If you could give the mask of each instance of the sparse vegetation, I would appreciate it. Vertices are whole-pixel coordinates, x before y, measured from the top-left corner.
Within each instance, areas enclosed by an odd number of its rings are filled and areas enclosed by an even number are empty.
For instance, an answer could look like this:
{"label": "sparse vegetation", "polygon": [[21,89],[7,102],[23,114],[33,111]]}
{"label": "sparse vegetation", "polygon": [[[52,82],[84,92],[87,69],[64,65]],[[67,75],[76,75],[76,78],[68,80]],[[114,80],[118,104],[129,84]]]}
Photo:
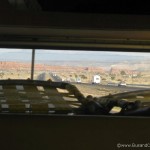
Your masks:
{"label": "sparse vegetation", "polygon": [[126,75],[126,73],[123,69],[120,73],[122,76],[125,75]]}
{"label": "sparse vegetation", "polygon": [[[55,66],[39,64],[36,64],[35,66],[35,70],[34,79],[38,79],[38,76],[44,72],[46,73],[55,72],[63,81],[67,81],[76,82],[76,80],[79,76],[81,78],[81,82],[86,83],[92,83],[92,79],[93,77],[96,73],[100,74],[102,80],[101,81],[102,84],[106,84],[110,82],[112,82],[117,83],[121,81],[125,81],[128,84],[149,84],[150,86],[150,71],[146,70],[138,71],[125,70],[117,69],[118,68],[112,69],[111,67],[111,74],[109,74],[110,70],[105,71],[104,68],[102,72],[98,71],[97,72],[97,67],[91,69],[91,71],[89,66],[88,70],[85,70],[85,67],[81,67],[63,66]],[[29,63],[9,62],[1,62],[0,65],[1,70],[0,74],[0,78],[3,79],[9,79],[7,78],[14,79],[25,79],[30,78],[30,70],[31,64]],[[47,80],[48,79],[51,77],[47,76]]]}
{"label": "sparse vegetation", "polygon": [[112,76],[111,79],[114,80],[115,80],[115,76]]}

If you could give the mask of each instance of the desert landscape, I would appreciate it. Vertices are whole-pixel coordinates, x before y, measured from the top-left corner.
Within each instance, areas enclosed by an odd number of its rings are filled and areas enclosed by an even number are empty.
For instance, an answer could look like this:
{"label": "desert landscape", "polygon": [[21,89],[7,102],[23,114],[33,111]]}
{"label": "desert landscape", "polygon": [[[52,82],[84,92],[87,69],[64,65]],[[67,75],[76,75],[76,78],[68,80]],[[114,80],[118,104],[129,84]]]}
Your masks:
{"label": "desert landscape", "polygon": [[[137,90],[139,89],[134,88],[136,89],[132,88],[132,84],[143,85],[150,85],[150,75],[149,64],[145,65],[141,64],[137,64],[131,65],[127,63],[120,63],[110,66],[90,66],[88,67],[82,64],[82,62],[76,62],[76,65],[68,62],[60,64],[57,62],[55,63],[54,61],[46,64],[42,63],[35,63],[34,76],[34,80],[40,80],[45,81],[49,80],[61,82],[68,82],[76,86],[81,92],[85,97],[89,95],[91,95],[95,97],[100,97],[112,94],[122,93],[130,91]],[[0,64],[0,78],[1,80],[8,79],[30,79],[31,77],[31,63],[27,62],[7,61],[1,61]],[[106,86],[112,83],[118,85],[119,82],[124,82],[129,85],[131,84],[131,89],[130,87],[126,88],[121,88],[117,86]],[[94,75],[99,75],[101,78],[100,86],[97,84],[93,86],[92,81]],[[82,79],[80,80],[80,85],[77,81],[78,78]]]}
{"label": "desert landscape", "polygon": [[[133,64],[134,65],[120,63],[108,67],[104,66],[91,66],[87,67],[82,65],[82,62],[79,62],[78,65],[71,65],[71,63],[67,65],[65,64],[62,65],[58,64],[54,65],[49,63],[50,64],[35,64],[34,79],[37,80],[47,80],[51,78],[48,73],[52,73],[54,75],[58,75],[62,82],[63,81],[72,82],[76,82],[78,77],[79,78],[80,78],[82,83],[92,83],[92,79],[94,75],[100,75],[101,79],[101,84],[116,83],[123,82],[123,81],[127,83],[128,84],[137,84],[150,85],[150,68],[149,64],[145,65],[145,63]],[[31,70],[30,71],[31,65],[30,63],[22,62],[2,61],[0,63],[0,79],[26,79],[30,78]],[[46,73],[44,77],[40,79],[39,77],[42,73]]]}

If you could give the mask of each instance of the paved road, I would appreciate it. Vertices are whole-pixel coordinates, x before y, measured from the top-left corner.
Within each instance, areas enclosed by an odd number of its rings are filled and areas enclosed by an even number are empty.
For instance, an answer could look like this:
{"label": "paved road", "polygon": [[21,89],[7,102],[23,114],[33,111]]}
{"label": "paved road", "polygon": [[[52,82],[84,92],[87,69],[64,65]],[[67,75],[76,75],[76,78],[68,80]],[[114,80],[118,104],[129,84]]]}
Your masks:
{"label": "paved road", "polygon": [[81,83],[77,83],[79,84],[83,85],[81,84],[89,86],[89,84],[92,88],[92,86],[95,87],[95,86],[103,88],[113,90],[115,90],[124,91],[122,92],[127,91],[131,91],[144,90],[150,89],[150,88],[145,87],[147,88],[141,87],[133,87],[129,86],[131,87],[125,86],[118,86],[120,87],[112,85],[108,85],[94,84]]}
{"label": "paved road", "polygon": [[[128,86],[119,86],[119,87],[115,85],[106,85],[96,84],[82,83],[72,83],[75,84],[86,85],[91,87],[95,87],[95,86],[103,88],[113,90],[115,90],[124,91],[122,92],[127,91],[132,91],[143,90],[150,89],[150,88],[144,87],[131,87],[131,84],[128,88]],[[43,80],[42,81],[50,79],[55,82],[60,82],[62,81],[60,77],[56,75],[55,75],[52,73],[43,73],[39,75],[37,79],[39,80]]]}

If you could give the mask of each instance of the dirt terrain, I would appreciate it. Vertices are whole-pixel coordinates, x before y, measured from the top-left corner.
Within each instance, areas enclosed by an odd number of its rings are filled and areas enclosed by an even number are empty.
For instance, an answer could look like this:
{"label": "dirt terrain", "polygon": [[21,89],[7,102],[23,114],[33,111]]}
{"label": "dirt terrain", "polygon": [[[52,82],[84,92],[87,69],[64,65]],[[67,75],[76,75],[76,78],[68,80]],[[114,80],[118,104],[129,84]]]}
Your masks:
{"label": "dirt terrain", "polygon": [[[128,84],[141,84],[150,85],[150,72],[148,69],[149,66],[146,67],[141,64],[138,66],[141,68],[143,67],[143,70],[134,70],[129,66],[123,66],[119,64],[114,67],[111,67],[110,69],[103,67],[85,67],[78,65],[80,66],[67,66],[39,64],[35,64],[35,66],[34,79],[38,79],[38,76],[44,72],[47,73],[52,73],[58,76],[63,80],[61,81],[76,82],[78,77],[79,78],[80,78],[82,83],[92,83],[92,80],[93,76],[97,74],[101,76],[101,84],[116,83],[122,82],[123,81],[127,83]],[[9,79],[7,78],[14,79],[25,79],[30,78],[31,70],[30,71],[31,65],[30,63],[10,62],[0,62],[0,79]],[[47,76],[45,80],[49,80],[47,79],[51,78]],[[134,69],[136,69],[135,66]]]}

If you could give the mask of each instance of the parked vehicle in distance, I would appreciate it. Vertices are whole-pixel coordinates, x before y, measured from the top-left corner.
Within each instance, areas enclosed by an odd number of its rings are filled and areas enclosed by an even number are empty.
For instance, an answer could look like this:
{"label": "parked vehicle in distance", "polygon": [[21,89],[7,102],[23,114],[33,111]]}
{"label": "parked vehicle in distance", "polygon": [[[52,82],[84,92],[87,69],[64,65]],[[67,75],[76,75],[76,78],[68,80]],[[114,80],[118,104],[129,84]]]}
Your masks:
{"label": "parked vehicle in distance", "polygon": [[77,78],[76,81],[77,83],[81,83],[81,78]]}
{"label": "parked vehicle in distance", "polygon": [[54,73],[51,75],[56,76],[58,76]]}
{"label": "parked vehicle in distance", "polygon": [[96,84],[94,83],[99,84],[101,82],[101,78],[100,75],[94,75],[93,78],[92,84]]}
{"label": "parked vehicle in distance", "polygon": [[126,86],[126,83],[125,82],[121,82],[117,85],[120,86]]}

